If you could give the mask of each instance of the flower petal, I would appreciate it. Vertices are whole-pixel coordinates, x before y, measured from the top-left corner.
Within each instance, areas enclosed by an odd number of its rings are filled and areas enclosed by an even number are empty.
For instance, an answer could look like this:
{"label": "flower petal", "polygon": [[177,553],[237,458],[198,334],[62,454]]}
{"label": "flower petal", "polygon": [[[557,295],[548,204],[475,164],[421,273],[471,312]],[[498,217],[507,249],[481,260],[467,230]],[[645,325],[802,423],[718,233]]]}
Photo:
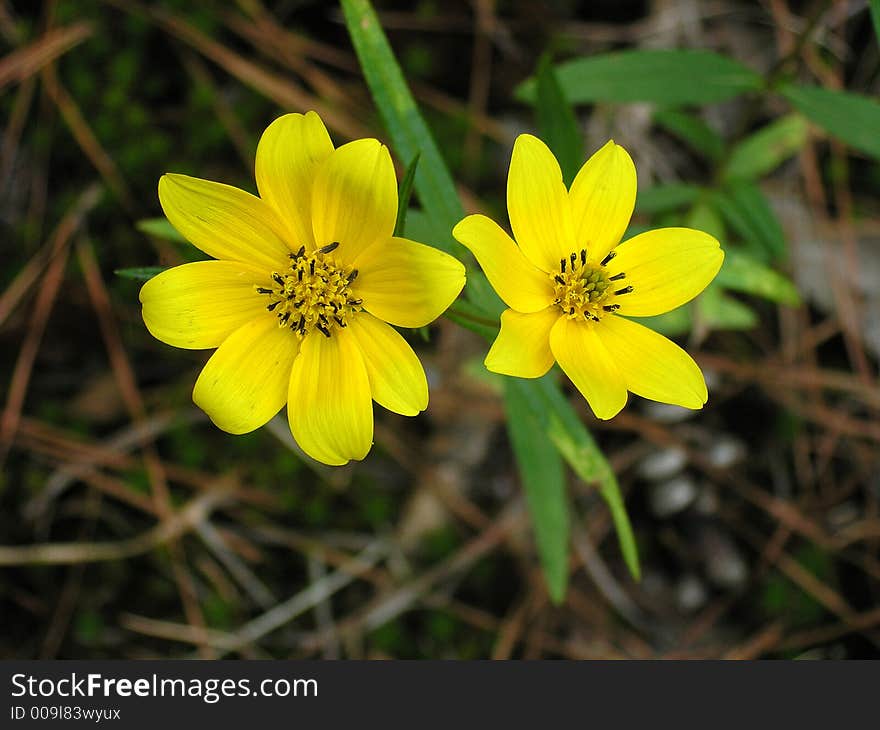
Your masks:
{"label": "flower petal", "polygon": [[488,370],[502,374],[525,378],[537,378],[543,376],[553,364],[554,358],[550,348],[549,336],[552,328],[561,315],[560,310],[553,305],[539,312],[525,314],[509,309],[501,314],[501,329],[485,360],[485,364]]}
{"label": "flower petal", "polygon": [[636,322],[612,315],[604,318],[597,326],[604,345],[623,376],[627,389],[638,395],[653,400],[677,405],[692,409],[700,409],[708,399],[706,384],[699,367],[685,351],[667,338]]}
{"label": "flower petal", "polygon": [[428,407],[428,385],[424,370],[418,358],[410,346],[399,333],[390,326],[366,312],[361,312],[349,320],[349,330],[356,340],[367,371],[373,400],[389,410],[407,416],[414,416]]}
{"label": "flower petal", "polygon": [[359,273],[352,286],[352,291],[362,300],[365,309],[385,322],[402,327],[421,327],[431,322],[446,310],[459,294],[465,283],[465,268],[457,259],[435,248],[406,239],[394,237],[374,244],[351,264]]}
{"label": "flower petal", "polygon": [[387,239],[393,234],[397,211],[397,184],[394,168],[387,148],[374,139],[360,139],[344,145],[335,150],[320,167],[312,191],[312,222],[316,246],[322,247],[336,241],[340,244],[333,255],[339,262],[353,262],[360,253],[377,241]]}
{"label": "flower petal", "polygon": [[226,339],[208,361],[196,382],[193,393],[193,400],[211,419],[218,427],[230,433],[239,434],[250,432],[265,424],[282,408],[287,398],[287,386],[293,364],[299,350],[299,340],[290,329],[279,327],[277,318],[267,314],[242,326]]}
{"label": "flower petal", "polygon": [[304,244],[308,250],[314,249],[314,236],[311,223],[311,206],[312,188],[319,166],[333,151],[334,147],[321,118],[311,110],[305,115],[293,113],[284,115],[273,121],[261,136],[256,153],[255,175],[260,197],[272,206],[280,218],[287,226],[291,248],[297,249]]}
{"label": "flower petal", "polygon": [[313,331],[303,339],[300,356],[295,361],[290,380],[288,403],[288,415],[291,431],[296,441],[306,454],[319,461],[329,465],[343,465],[352,459],[363,459],[370,449],[373,437],[373,418],[370,385],[366,369],[355,338],[346,330],[336,329],[330,339]]}
{"label": "flower petal", "polygon": [[546,272],[555,271],[559,266],[560,259],[566,257],[578,247],[574,238],[570,202],[559,165],[549,148],[539,138],[523,133],[515,142],[508,176],[507,195],[508,212],[514,237],[525,255],[534,265]]}
{"label": "flower petal", "polygon": [[635,204],[637,185],[636,170],[630,157],[624,148],[610,140],[591,157],[582,167],[571,186],[570,195],[575,238],[578,248],[586,248],[590,261],[601,261],[611,249],[619,243],[629,223]]}
{"label": "flower petal", "polygon": [[524,255],[504,230],[488,217],[481,215],[471,215],[459,222],[453,230],[453,236],[473,253],[493,287],[509,307],[520,312],[536,312],[542,310],[554,299],[554,289],[548,275],[533,265]]}
{"label": "flower petal", "polygon": [[246,262],[263,267],[269,272],[285,265],[286,257],[290,250],[284,241],[284,226],[271,207],[259,198],[237,188],[224,184],[183,175],[168,173],[160,178],[158,191],[161,205],[166,216],[173,226],[194,245],[214,258]]}
{"label": "flower petal", "polygon": [[616,256],[606,265],[610,274],[625,272],[625,279],[619,283],[633,286],[633,292],[614,298],[614,303],[620,305],[617,314],[628,316],[652,316],[667,312],[693,299],[711,282],[721,267],[723,255],[717,240],[705,232],[686,228],[663,228],[642,233],[614,248]]}
{"label": "flower petal", "polygon": [[267,272],[243,263],[228,261],[203,261],[181,265],[162,272],[145,283],[140,292],[143,319],[148,329],[154,337],[172,346],[190,349],[216,348],[232,333],[247,322],[265,314],[266,299],[255,292],[255,285],[269,285]]}
{"label": "flower petal", "polygon": [[559,365],[586,399],[596,416],[604,420],[612,418],[623,408],[627,399],[627,389],[622,375],[602,341],[597,327],[592,323],[576,321],[562,316],[553,327],[550,334],[550,347]]}

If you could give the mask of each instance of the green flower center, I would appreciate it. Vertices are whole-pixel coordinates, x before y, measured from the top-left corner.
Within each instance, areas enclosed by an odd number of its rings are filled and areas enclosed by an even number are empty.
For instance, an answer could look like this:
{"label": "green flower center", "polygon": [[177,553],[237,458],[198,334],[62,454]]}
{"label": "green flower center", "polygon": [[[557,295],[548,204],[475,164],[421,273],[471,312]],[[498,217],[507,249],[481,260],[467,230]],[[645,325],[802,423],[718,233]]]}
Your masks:
{"label": "green flower center", "polygon": [[357,269],[347,271],[324,257],[339,246],[337,241],[308,254],[302,246],[298,252],[290,254],[290,270],[283,272],[271,272],[272,288],[256,287],[257,292],[270,298],[266,309],[275,313],[279,320],[279,326],[288,327],[301,338],[314,329],[329,338],[336,327],[344,328],[353,314],[361,310],[362,300],[354,297],[351,291],[351,285],[359,273]]}
{"label": "green flower center", "polygon": [[573,253],[567,258],[560,259],[560,269],[558,273],[551,274],[555,289],[555,303],[569,318],[598,322],[605,313],[616,311],[621,305],[612,302],[615,297],[629,293],[633,290],[632,286],[622,286],[617,283],[626,278],[624,272],[610,276],[605,267],[615,254],[610,252],[599,264],[588,262],[586,249]]}

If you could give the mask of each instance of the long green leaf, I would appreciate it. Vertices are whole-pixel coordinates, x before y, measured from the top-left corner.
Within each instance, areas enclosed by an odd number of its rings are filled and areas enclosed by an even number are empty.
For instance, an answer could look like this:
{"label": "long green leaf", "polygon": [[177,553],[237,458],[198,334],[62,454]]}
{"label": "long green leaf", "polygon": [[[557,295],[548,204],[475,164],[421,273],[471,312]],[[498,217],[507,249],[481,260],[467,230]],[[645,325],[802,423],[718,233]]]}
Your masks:
{"label": "long green leaf", "polygon": [[700,187],[693,185],[677,183],[658,185],[638,192],[636,202],[636,212],[646,214],[656,214],[678,209],[695,202],[702,192]]}
{"label": "long green leaf", "polygon": [[431,219],[435,229],[446,231],[445,237],[429,242],[450,253],[460,253],[464,250],[451,236],[452,227],[463,217],[464,212],[452,178],[431,133],[417,107],[372,6],[367,0],[341,0],[342,9],[353,44],[377,108],[390,135],[399,158],[410,161],[419,153],[420,162],[415,178],[415,186],[422,208]]}
{"label": "long green leaf", "polygon": [[178,243],[187,243],[186,239],[175,229],[167,219],[163,217],[158,218],[142,219],[136,223],[136,228],[140,231],[148,235]]}
{"label": "long green leaf", "polygon": [[119,277],[140,281],[147,281],[166,269],[163,267],[133,267],[129,268],[117,269],[113,272]]}
{"label": "long green leaf", "polygon": [[850,92],[803,85],[786,85],[781,89],[782,93],[796,109],[830,134],[856,149],[875,158],[880,159],[880,101]]}
{"label": "long green leaf", "polygon": [[754,328],[758,323],[758,317],[751,308],[735,299],[726,295],[719,284],[713,281],[696,301],[697,318],[705,326],[710,329],[721,330],[746,330]]}
{"label": "long green leaf", "polygon": [[541,423],[533,414],[530,402],[525,392],[527,388],[525,381],[517,378],[505,378],[505,405],[507,417],[507,427],[516,461],[518,465],[534,530],[535,538],[550,596],[555,603],[561,603],[565,595],[568,573],[569,520],[563,462]]}
{"label": "long green leaf", "polygon": [[553,152],[559,162],[566,185],[570,185],[584,161],[584,152],[583,139],[573,109],[560,85],[548,55],[544,55],[540,61],[537,73],[537,102],[536,107],[538,127],[541,136]]}
{"label": "long green leaf", "polygon": [[724,152],[724,139],[702,119],[694,114],[676,109],[662,109],[655,112],[654,121],[660,126],[689,145],[696,151],[701,153],[710,160],[719,160]]}
{"label": "long green leaf", "polygon": [[806,120],[800,114],[792,114],[774,121],[748,137],[733,148],[722,176],[725,181],[738,180],[754,180],[770,172],[787,159],[798,152],[807,141],[808,126]]}
{"label": "long green leaf", "polygon": [[725,251],[725,257],[722,267],[715,280],[720,285],[727,289],[747,293],[780,303],[795,306],[800,303],[800,297],[794,284],[781,274],[742,252],[728,247]]}
{"label": "long green leaf", "polygon": [[784,258],[787,252],[787,245],[782,227],[768,201],[757,185],[749,182],[740,182],[716,193],[713,197],[714,205],[734,231],[742,238],[750,253],[763,260]]}
{"label": "long green leaf", "polygon": [[406,220],[416,171],[420,155],[417,153],[407,167],[405,174],[400,186],[398,196],[398,210],[394,230],[394,236],[404,237]]}
{"label": "long green leaf", "polygon": [[[557,65],[557,73],[560,84],[568,99],[573,103],[612,102],[651,102],[668,106],[715,103],[729,99],[743,92],[760,89],[763,84],[761,76],[734,60],[712,52],[701,50],[651,50],[622,51],[576,59]],[[517,89],[517,97],[532,104],[537,98],[536,81],[530,78]]]}

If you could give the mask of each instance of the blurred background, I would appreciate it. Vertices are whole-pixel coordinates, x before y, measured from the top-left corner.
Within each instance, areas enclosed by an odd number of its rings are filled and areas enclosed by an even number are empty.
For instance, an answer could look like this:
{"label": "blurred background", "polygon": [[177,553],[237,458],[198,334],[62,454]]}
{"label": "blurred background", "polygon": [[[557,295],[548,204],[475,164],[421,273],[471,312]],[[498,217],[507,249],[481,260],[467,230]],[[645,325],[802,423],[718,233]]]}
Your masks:
{"label": "blurred background", "polygon": [[[859,126],[858,114],[840,106],[823,129],[803,97],[750,90],[705,104],[663,105],[611,88],[578,97],[576,70],[559,78],[574,107],[587,155],[612,137],[631,152],[639,172],[640,195],[633,227],[686,224],[713,231],[740,262],[695,303],[653,324],[687,346],[706,372],[711,401],[698,413],[632,398],[624,413],[599,423],[576,393],[571,400],[610,460],[623,489],[641,554],[643,578],[635,583],[626,570],[605,505],[591,486],[570,477],[572,528],[568,595],[560,606],[549,601],[509,444],[498,384],[482,370],[485,341],[445,319],[408,337],[426,365],[432,390],[429,412],[411,420],[376,408],[376,444],[364,463],[325,469],[295,452],[283,416],[250,436],[230,436],[213,427],[189,399],[206,353],[178,350],[151,339],[139,316],[138,279],[113,273],[121,268],[167,266],[202,257],[163,225],[155,185],[170,170],[253,189],[253,156],[260,132],[281,112],[318,110],[337,144],[362,135],[387,138],[367,90],[339,9],[333,3],[298,0],[188,3],[79,0],[1,2],[0,7],[0,253],[0,655],[4,658],[384,658],[863,658],[880,656],[880,392],[876,382],[880,345],[880,126]],[[785,80],[872,96],[880,89],[880,55],[868,5],[858,1],[664,0],[536,3],[514,0],[377,2],[383,25],[469,208],[506,221],[503,190],[514,136],[540,127],[521,88],[547,50],[560,62],[621,49],[700,48],[734,58],[773,84]]]}

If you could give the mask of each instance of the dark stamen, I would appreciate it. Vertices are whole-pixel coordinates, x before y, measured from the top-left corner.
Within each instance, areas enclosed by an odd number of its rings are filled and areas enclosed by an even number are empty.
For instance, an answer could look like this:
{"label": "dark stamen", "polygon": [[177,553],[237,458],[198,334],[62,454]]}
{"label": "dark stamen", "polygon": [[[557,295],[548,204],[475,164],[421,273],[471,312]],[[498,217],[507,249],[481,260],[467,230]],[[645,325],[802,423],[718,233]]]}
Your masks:
{"label": "dark stamen", "polygon": [[323,324],[327,325],[328,324],[329,324],[327,317],[322,313],[323,314],[319,314],[319,318]]}
{"label": "dark stamen", "polygon": [[600,321],[599,317],[593,314],[588,312],[584,312],[585,319],[592,320],[590,321],[598,322]]}
{"label": "dark stamen", "polygon": [[632,286],[628,286],[621,289],[614,291],[615,295],[621,295],[630,293],[634,290]]}
{"label": "dark stamen", "polygon": [[326,329],[323,325],[318,324],[316,327],[324,336],[328,338],[330,337],[330,333],[328,329]]}
{"label": "dark stamen", "polygon": [[575,308],[573,307],[571,307],[569,311],[569,315],[573,315],[575,311]]}
{"label": "dark stamen", "polygon": [[291,314],[289,311],[278,317],[281,323],[286,325],[290,318]]}
{"label": "dark stamen", "polygon": [[348,300],[346,303],[351,306],[357,306],[362,304],[364,299],[360,298],[358,299],[352,300]]}
{"label": "dark stamen", "polygon": [[615,251],[610,251],[601,262],[601,265],[604,266],[609,262],[617,255]]}
{"label": "dark stamen", "polygon": [[603,306],[603,310],[609,312],[613,312],[619,309],[621,305],[617,304],[613,304],[611,305],[605,305]]}
{"label": "dark stamen", "polygon": [[567,259],[563,258],[560,260],[561,272],[565,274],[566,268],[566,260]]}
{"label": "dark stamen", "polygon": [[304,273],[303,269],[299,269],[298,272],[298,281],[301,282],[303,278]]}
{"label": "dark stamen", "polygon": [[357,269],[353,269],[349,274],[348,273],[347,280],[349,284],[353,282],[357,277],[359,272]]}
{"label": "dark stamen", "polygon": [[343,328],[347,326],[344,321],[340,318],[334,316],[333,318],[339,326]]}
{"label": "dark stamen", "polygon": [[559,284],[564,285],[565,281],[561,275],[555,275],[555,279]]}
{"label": "dark stamen", "polygon": [[580,250],[580,256],[581,264],[583,267],[586,263],[587,253],[585,249]]}
{"label": "dark stamen", "polygon": [[613,276],[609,277],[609,281],[614,281],[621,280],[625,278],[625,272],[621,272]]}
{"label": "dark stamen", "polygon": [[299,308],[303,305],[304,301],[305,300],[301,300],[297,302],[294,302],[294,306],[295,308]]}
{"label": "dark stamen", "polygon": [[305,316],[301,315],[298,323],[296,329],[297,329],[301,332],[304,332],[305,326]]}
{"label": "dark stamen", "polygon": [[326,254],[331,252],[340,246],[338,241],[329,244],[319,249],[318,252],[322,254]]}
{"label": "dark stamen", "polygon": [[260,294],[271,294],[274,290],[262,287],[258,287],[256,291]]}
{"label": "dark stamen", "polygon": [[296,253],[291,256],[295,260],[300,258],[304,255],[305,251],[305,247],[304,245],[300,247],[300,248]]}
{"label": "dark stamen", "polygon": [[314,276],[315,270],[315,261],[313,258],[310,262],[310,274]]}
{"label": "dark stamen", "polygon": [[577,254],[573,252],[570,257],[571,262],[572,270],[574,270],[577,258]]}
{"label": "dark stamen", "polygon": [[268,311],[273,311],[280,303],[280,301],[276,301],[271,303],[266,307]]}
{"label": "dark stamen", "polygon": [[285,282],[284,281],[283,277],[278,273],[277,272],[273,272],[272,277],[274,281],[283,287]]}

